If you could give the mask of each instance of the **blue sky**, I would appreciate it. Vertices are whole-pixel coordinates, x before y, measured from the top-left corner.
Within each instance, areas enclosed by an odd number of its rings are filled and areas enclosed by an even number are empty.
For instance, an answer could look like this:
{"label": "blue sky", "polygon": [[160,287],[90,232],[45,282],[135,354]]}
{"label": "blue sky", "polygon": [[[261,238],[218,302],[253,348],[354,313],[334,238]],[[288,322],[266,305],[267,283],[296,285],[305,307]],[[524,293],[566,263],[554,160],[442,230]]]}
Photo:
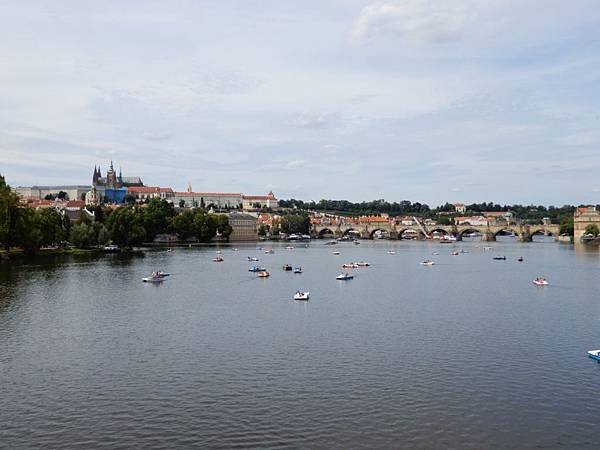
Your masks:
{"label": "blue sky", "polygon": [[554,0],[440,0],[364,1],[352,0],[284,1],[64,1],[0,2],[0,170],[12,185],[89,183],[95,163],[105,168],[112,158],[126,176],[141,176],[146,184],[184,189],[190,181],[195,190],[264,193],[272,189],[279,198],[371,200],[377,198],[420,201],[435,205],[446,201],[554,204],[600,203],[600,9],[597,0],[558,1]]}

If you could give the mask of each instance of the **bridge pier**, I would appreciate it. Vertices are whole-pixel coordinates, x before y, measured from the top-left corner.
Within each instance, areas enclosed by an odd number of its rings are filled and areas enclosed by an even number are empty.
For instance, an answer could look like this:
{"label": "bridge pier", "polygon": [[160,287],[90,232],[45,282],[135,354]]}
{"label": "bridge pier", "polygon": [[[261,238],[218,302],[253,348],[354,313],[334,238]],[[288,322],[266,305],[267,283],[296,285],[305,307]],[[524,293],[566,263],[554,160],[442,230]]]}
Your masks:
{"label": "bridge pier", "polygon": [[497,241],[494,233],[490,231],[487,231],[482,234],[482,241],[489,242]]}

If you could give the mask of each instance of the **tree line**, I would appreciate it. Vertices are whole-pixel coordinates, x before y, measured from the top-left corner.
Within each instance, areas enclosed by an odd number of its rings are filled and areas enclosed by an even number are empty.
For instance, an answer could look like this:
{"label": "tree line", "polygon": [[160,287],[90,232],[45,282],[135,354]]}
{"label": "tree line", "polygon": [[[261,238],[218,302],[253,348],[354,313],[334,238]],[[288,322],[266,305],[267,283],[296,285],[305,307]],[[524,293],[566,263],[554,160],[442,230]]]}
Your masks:
{"label": "tree line", "polygon": [[70,219],[53,208],[32,209],[21,206],[19,198],[6,183],[4,177],[0,176],[0,243],[6,251],[10,251],[11,247],[18,247],[29,253],[34,253],[44,247],[69,243],[78,248],[88,248],[106,244],[110,242],[124,248],[140,245],[145,242],[152,242],[158,234],[175,233],[182,239],[192,239],[207,243],[218,234],[227,240],[232,232],[227,216],[222,214],[209,214],[203,209],[187,210],[180,214],[176,212],[173,205],[162,199],[153,199],[143,205],[131,205],[114,209],[100,206],[88,207],[89,215],[84,213],[75,224],[71,224]]}
{"label": "tree line", "polygon": [[[449,202],[431,209],[427,204],[405,200],[398,202],[389,202],[382,199],[365,202],[356,203],[345,200],[327,200],[323,199],[318,202],[306,202],[295,199],[279,200],[279,207],[333,213],[343,215],[377,215],[385,213],[391,216],[414,215],[426,218],[442,218],[448,213],[453,213],[456,208]],[[548,218],[557,225],[568,218],[572,218],[575,208],[571,205],[564,205],[560,207],[539,205],[501,205],[490,202],[466,204],[466,215],[476,215],[486,212],[512,212],[516,218],[529,223],[540,223],[543,218]]]}

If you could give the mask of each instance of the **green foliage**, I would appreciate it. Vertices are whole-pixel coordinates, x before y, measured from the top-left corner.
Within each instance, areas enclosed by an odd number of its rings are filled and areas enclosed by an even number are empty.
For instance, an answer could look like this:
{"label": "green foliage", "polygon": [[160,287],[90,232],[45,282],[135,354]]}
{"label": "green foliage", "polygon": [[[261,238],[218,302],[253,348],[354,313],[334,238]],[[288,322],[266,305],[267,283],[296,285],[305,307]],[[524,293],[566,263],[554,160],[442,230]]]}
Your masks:
{"label": "green foliage", "polygon": [[60,243],[66,239],[66,231],[63,227],[63,217],[54,208],[42,208],[44,209],[37,210],[33,219],[36,222],[34,226],[38,227],[40,236],[40,246],[47,246]]}
{"label": "green foliage", "polygon": [[0,174],[0,244],[8,251],[11,246],[17,245],[18,238],[17,233],[17,226],[19,211],[19,199],[17,195],[11,191],[4,178]]}
{"label": "green foliage", "polygon": [[38,250],[42,244],[44,237],[40,227],[40,223],[36,210],[25,208],[19,208],[17,216],[16,233],[16,244],[22,248],[27,253],[33,254]]}
{"label": "green foliage", "polygon": [[176,215],[173,205],[162,199],[153,199],[148,202],[146,206],[140,209],[138,213],[140,220],[140,225],[144,228],[147,240],[151,241],[155,238],[156,234],[167,231],[171,228],[172,217]]}
{"label": "green foliage", "polygon": [[184,240],[194,236],[195,235],[194,222],[195,213],[194,210],[189,209],[184,211],[180,214],[175,217],[172,221],[172,226],[174,231],[180,238]]}
{"label": "green foliage", "polygon": [[572,215],[568,215],[570,216],[563,216],[560,221],[560,225],[559,232],[561,234],[566,234],[572,236],[574,235],[574,219]]}
{"label": "green foliage", "polygon": [[172,223],[172,229],[178,235],[180,239],[188,239],[193,237],[203,242],[208,242],[218,234],[228,239],[233,229],[229,224],[228,217],[222,214],[207,214],[204,210],[198,209],[188,209],[173,218]]}
{"label": "green foliage", "polygon": [[587,225],[584,231],[584,234],[590,234],[596,237],[600,234],[600,231],[599,227],[595,224],[591,224]]}
{"label": "green foliage", "polygon": [[146,233],[144,229],[140,224],[136,222],[136,215],[132,207],[124,207],[118,209],[111,213],[107,220],[106,224],[111,236],[112,242],[121,247],[130,247],[142,243],[145,238]]}
{"label": "green foliage", "polygon": [[282,232],[286,234],[308,234],[310,229],[310,219],[307,215],[303,215],[291,214],[282,217],[280,225]]}
{"label": "green foliage", "polygon": [[438,216],[436,220],[439,225],[451,225],[451,221],[449,217],[447,216]]}
{"label": "green foliage", "polygon": [[85,223],[81,223],[73,226],[70,233],[70,240],[71,244],[78,248],[88,248],[97,245],[96,233],[93,225],[90,225]]}
{"label": "green foliage", "polygon": [[184,199],[183,198],[179,200],[179,206],[180,208],[184,208],[185,207],[185,203],[186,203]]}
{"label": "green foliage", "polygon": [[257,234],[260,236],[265,236],[267,233],[267,229],[266,225],[262,224],[258,227]]}

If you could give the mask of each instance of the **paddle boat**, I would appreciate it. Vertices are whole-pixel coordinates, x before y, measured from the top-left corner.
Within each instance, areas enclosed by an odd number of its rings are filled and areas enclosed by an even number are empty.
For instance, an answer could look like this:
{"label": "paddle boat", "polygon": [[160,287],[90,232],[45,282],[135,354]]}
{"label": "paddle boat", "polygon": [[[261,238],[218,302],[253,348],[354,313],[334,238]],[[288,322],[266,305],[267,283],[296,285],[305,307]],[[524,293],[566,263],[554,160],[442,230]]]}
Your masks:
{"label": "paddle boat", "polygon": [[524,260],[525,259],[521,256],[516,260],[519,262],[523,262]]}
{"label": "paddle boat", "polygon": [[348,269],[349,268],[358,268],[359,266],[355,263],[344,263],[343,265],[342,263],[342,268]]}
{"label": "paddle boat", "polygon": [[350,273],[343,273],[345,274],[341,274],[337,276],[336,275],[336,280],[350,280],[354,278],[354,276],[349,274]]}
{"label": "paddle boat", "polygon": [[597,361],[600,361],[600,350],[591,350],[587,352],[589,357]]}
{"label": "paddle boat", "polygon": [[293,269],[293,273],[296,274],[301,274],[303,270],[302,269],[301,267],[296,267]]}
{"label": "paddle boat", "polygon": [[262,272],[266,271],[266,268],[262,268],[257,266],[254,266],[247,270],[250,272]]}
{"label": "paddle boat", "polygon": [[156,273],[155,271],[155,275],[159,277],[167,277],[171,275],[170,273],[165,272],[161,271],[157,271]]}
{"label": "paddle boat", "polygon": [[394,255],[397,253],[394,251],[390,250],[386,252],[388,253],[386,254],[390,255]]}
{"label": "paddle boat", "polygon": [[168,248],[167,251],[167,252],[171,252],[174,250],[172,248]]}
{"label": "paddle boat", "polygon": [[222,252],[219,250],[218,249],[215,253],[218,255],[220,255]]}
{"label": "paddle boat", "polygon": [[492,260],[506,260],[506,256],[496,256],[492,258],[494,259]]}
{"label": "paddle boat", "polygon": [[268,250],[267,250],[263,253],[268,254],[274,254],[274,250],[272,249]]}
{"label": "paddle boat", "polygon": [[119,246],[115,245],[108,245],[103,248],[105,252],[112,253],[119,252],[120,250]]}
{"label": "paddle boat", "polygon": [[367,267],[371,265],[367,262],[362,261],[354,263],[359,267]]}
{"label": "paddle boat", "polygon": [[459,254],[459,252],[458,251],[455,251],[451,252],[451,255],[454,256],[458,256]]}
{"label": "paddle boat", "polygon": [[533,283],[538,286],[545,286],[549,284],[547,280],[543,277],[537,277],[534,281],[533,279]]}
{"label": "paddle boat", "polygon": [[292,250],[295,248],[292,246],[286,246],[285,249]]}
{"label": "paddle boat", "polygon": [[266,278],[270,276],[269,272],[265,270],[260,272],[256,275],[260,278]]}
{"label": "paddle boat", "polygon": [[248,261],[252,261],[256,262],[260,260],[259,259],[255,257],[249,257],[248,255],[247,259]]}
{"label": "paddle boat", "polygon": [[431,260],[424,260],[426,261],[422,261],[420,264],[424,266],[431,266],[435,265],[435,262]]}
{"label": "paddle boat", "polygon": [[294,300],[305,300],[305,301],[309,300],[309,296],[310,294],[308,291],[306,292],[297,291],[294,295]]}
{"label": "paddle boat", "polygon": [[361,243],[357,240],[355,240],[353,241],[354,245],[358,245]]}
{"label": "paddle boat", "polygon": [[340,255],[340,252],[338,251],[333,251],[332,254],[335,255]]}
{"label": "paddle boat", "polygon": [[224,260],[224,258],[220,256],[215,256],[217,257],[213,258],[213,262],[223,262]]}
{"label": "paddle boat", "polygon": [[282,269],[285,271],[292,271],[293,269],[292,265],[288,264],[286,264],[282,266]]}
{"label": "paddle boat", "polygon": [[163,276],[159,275],[159,272],[153,272],[150,277],[146,277],[142,278],[143,283],[144,282],[153,283],[159,283],[164,281],[165,280],[165,276]]}

